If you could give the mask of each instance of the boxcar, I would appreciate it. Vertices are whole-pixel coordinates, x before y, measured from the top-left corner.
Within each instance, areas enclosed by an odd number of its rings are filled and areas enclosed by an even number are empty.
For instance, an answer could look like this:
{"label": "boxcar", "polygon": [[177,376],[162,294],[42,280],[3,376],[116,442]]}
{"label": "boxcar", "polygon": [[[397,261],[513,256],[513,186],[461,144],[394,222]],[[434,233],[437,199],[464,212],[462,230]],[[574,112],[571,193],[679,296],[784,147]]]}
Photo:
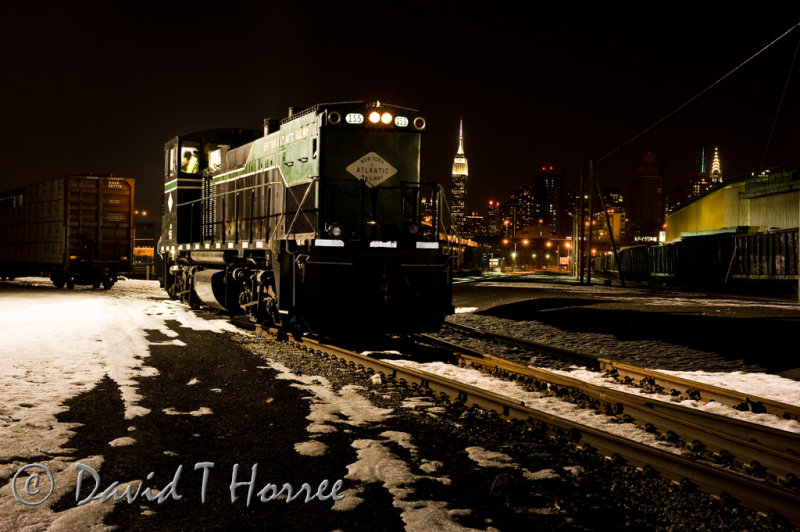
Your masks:
{"label": "boxcar", "polygon": [[64,177],[35,184],[0,194],[0,278],[11,279],[24,275],[49,275],[55,286],[73,288],[77,283],[109,289],[116,281],[119,273],[131,271],[133,237],[132,233],[134,190],[134,179],[96,175],[69,175]]}

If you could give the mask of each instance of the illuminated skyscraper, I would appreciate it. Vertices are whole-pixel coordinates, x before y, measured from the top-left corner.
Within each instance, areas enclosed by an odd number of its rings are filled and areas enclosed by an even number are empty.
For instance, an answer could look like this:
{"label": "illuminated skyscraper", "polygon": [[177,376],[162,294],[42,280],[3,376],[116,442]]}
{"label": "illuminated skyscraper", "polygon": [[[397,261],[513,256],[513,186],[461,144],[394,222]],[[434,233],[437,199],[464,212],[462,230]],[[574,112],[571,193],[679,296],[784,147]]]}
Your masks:
{"label": "illuminated skyscraper", "polygon": [[452,169],[452,177],[451,186],[453,201],[451,209],[452,224],[459,229],[463,228],[465,219],[468,171],[468,165],[463,146],[463,120],[460,120],[459,131],[459,142],[457,152],[454,158]]}
{"label": "illuminated skyscraper", "polygon": [[719,156],[719,152],[717,147],[715,147],[711,170],[711,182],[714,184],[721,183],[722,181],[720,161]]}
{"label": "illuminated skyscraper", "polygon": [[[700,172],[692,174],[687,178],[683,188],[683,197],[681,202],[678,202],[678,205],[683,202],[707,192],[715,183],[706,171],[704,148],[701,153],[701,165]],[[715,151],[715,162],[717,170],[719,169],[718,155]]]}
{"label": "illuminated skyscraper", "polygon": [[490,200],[488,205],[486,217],[488,236],[493,237],[498,235],[500,230],[499,211],[500,203]]}
{"label": "illuminated skyscraper", "polygon": [[630,236],[637,237],[657,237],[663,226],[665,215],[665,208],[663,188],[664,176],[663,165],[656,162],[656,157],[654,153],[648,152],[643,155],[642,160],[632,181],[628,207]]}
{"label": "illuminated skyscraper", "polygon": [[562,184],[562,179],[553,166],[542,166],[541,171],[534,179],[533,195],[536,203],[536,211],[534,217],[543,221],[539,223],[549,227],[554,235],[565,236],[571,233],[571,221],[568,214],[566,190]]}

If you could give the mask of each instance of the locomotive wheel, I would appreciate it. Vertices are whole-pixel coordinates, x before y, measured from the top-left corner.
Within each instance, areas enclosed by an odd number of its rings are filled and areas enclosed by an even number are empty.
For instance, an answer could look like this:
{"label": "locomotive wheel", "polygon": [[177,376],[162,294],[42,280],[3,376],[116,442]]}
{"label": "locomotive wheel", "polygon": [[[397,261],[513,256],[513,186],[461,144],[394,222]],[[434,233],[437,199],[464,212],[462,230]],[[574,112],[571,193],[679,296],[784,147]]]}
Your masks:
{"label": "locomotive wheel", "polygon": [[113,278],[109,277],[105,277],[102,282],[103,288],[106,290],[110,289],[114,284]]}
{"label": "locomotive wheel", "polygon": [[94,289],[98,289],[100,285],[100,281],[95,280],[94,282],[93,280],[92,287]]}
{"label": "locomotive wheel", "polygon": [[65,282],[63,279],[59,279],[54,281],[53,282],[56,288],[59,289],[63,288],[65,284]]}
{"label": "locomotive wheel", "polygon": [[75,286],[75,282],[72,280],[68,280],[67,282],[66,280],[66,285],[67,289],[71,290],[74,289]]}
{"label": "locomotive wheel", "polygon": [[170,270],[173,264],[176,264],[168,257],[164,260],[163,269],[164,267],[163,283],[163,287],[167,293],[169,298],[173,300],[178,299],[177,294],[177,276],[173,274]]}
{"label": "locomotive wheel", "polygon": [[299,319],[293,314],[288,320],[287,329],[287,333],[292,335],[293,338],[298,341],[302,340],[303,333],[301,323]]}

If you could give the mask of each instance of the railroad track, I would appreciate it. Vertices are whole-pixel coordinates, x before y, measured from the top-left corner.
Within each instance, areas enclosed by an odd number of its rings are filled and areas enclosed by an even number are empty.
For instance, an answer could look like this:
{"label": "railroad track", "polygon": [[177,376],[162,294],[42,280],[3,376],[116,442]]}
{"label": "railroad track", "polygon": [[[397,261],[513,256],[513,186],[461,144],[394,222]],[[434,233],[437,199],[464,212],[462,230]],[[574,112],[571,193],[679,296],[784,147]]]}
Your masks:
{"label": "railroad track", "polygon": [[[767,481],[623,438],[580,423],[531,408],[520,401],[431,373],[381,360],[308,338],[293,338],[273,329],[266,329],[256,326],[255,333],[284,340],[294,347],[336,360],[353,368],[381,374],[384,378],[407,384],[438,397],[495,412],[504,418],[525,423],[554,437],[571,442],[579,447],[592,450],[642,469],[658,472],[662,477],[687,485],[693,485],[705,492],[723,499],[738,501],[741,505],[766,514],[778,514],[796,526],[800,524],[800,496],[798,492]],[[780,466],[776,463],[772,466],[777,470]]]}
{"label": "railroad track", "polygon": [[572,362],[583,364],[589,368],[605,372],[621,383],[639,387],[649,391],[663,393],[678,399],[691,399],[704,402],[714,401],[741,410],[748,410],[757,413],[768,413],[786,419],[800,420],[800,407],[773,400],[671,375],[664,373],[614,361],[604,358],[525,340],[449,322],[444,326],[466,334],[515,346],[535,354],[541,354]]}
{"label": "railroad track", "polygon": [[513,380],[557,396],[567,396],[606,414],[634,422],[650,432],[658,432],[666,439],[674,442],[681,441],[692,451],[725,464],[735,461],[748,473],[761,476],[772,475],[776,481],[785,485],[797,484],[800,473],[800,435],[758,424],[751,423],[705,411],[593,384],[544,369],[528,367],[487,354],[482,354],[428,335],[417,335],[420,340],[446,349],[457,359],[460,366],[477,369],[494,376]]}

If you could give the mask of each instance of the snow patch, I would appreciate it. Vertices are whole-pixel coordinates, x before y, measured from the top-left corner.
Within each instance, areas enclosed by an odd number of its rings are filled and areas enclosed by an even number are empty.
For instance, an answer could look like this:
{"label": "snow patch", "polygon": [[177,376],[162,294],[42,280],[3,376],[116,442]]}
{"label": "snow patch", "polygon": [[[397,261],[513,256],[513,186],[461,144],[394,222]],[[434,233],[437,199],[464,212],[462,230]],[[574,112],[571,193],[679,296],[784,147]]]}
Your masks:
{"label": "snow patch", "polygon": [[784,403],[800,406],[800,385],[798,381],[764,373],[750,373],[738,371],[730,372],[686,371],[658,370],[664,373],[687,379],[695,380],[720,387],[775,400]]}
{"label": "snow patch", "polygon": [[560,478],[560,475],[552,469],[544,469],[534,472],[530,472],[528,469],[523,470],[523,475],[527,480],[536,481],[540,480]]}
{"label": "snow patch", "polygon": [[201,407],[198,409],[189,412],[185,412],[179,411],[171,407],[162,410],[162,412],[167,415],[188,415],[196,417],[206,415],[210,415],[214,413],[210,408],[206,407]]}
{"label": "snow patch", "polygon": [[408,408],[413,410],[420,409],[430,408],[435,407],[435,404],[430,398],[422,396],[417,397],[411,397],[404,400],[401,404],[402,408]]}
{"label": "snow patch", "polygon": [[[394,507],[399,509],[407,531],[452,530],[475,530],[460,526],[452,517],[460,515],[469,515],[472,511],[465,509],[450,509],[446,502],[427,500],[406,500],[414,495],[413,484],[422,479],[430,479],[449,484],[449,479],[445,478],[415,475],[410,470],[408,464],[395,456],[388,448],[385,441],[376,440],[358,439],[351,444],[357,451],[358,460],[348,466],[347,479],[364,484],[370,483],[382,485],[392,496]],[[344,491],[345,499],[334,503],[333,510],[352,510],[364,500],[358,496],[362,490],[358,487]]]}
{"label": "snow patch", "polygon": [[[706,411],[712,413],[774,428],[790,432],[800,433],[800,421],[783,419],[771,414],[762,414],[737,410],[721,403],[686,400],[675,403],[669,395],[647,393],[635,387],[622,384],[598,372],[580,368],[569,370],[549,370],[593,384],[660,401]],[[691,372],[685,371],[681,372],[658,370],[660,372],[721,387],[776,400],[789,404],[800,405],[800,386],[796,381],[773,375],[738,372],[729,373]]]}
{"label": "snow patch", "polygon": [[310,412],[306,419],[311,422],[307,427],[307,431],[311,433],[327,433],[336,431],[335,424],[343,424],[358,426],[363,424],[381,422],[393,413],[391,409],[376,408],[371,402],[359,393],[365,387],[354,385],[346,385],[337,392],[333,390],[328,380],[319,376],[296,375],[280,362],[270,361],[270,366],[278,372],[276,378],[285,380],[296,381],[292,386],[311,393],[306,399],[310,401]]}
{"label": "snow patch", "polygon": [[295,451],[299,454],[305,456],[323,456],[327,450],[327,445],[314,439],[304,442],[296,443],[294,446]]}
{"label": "snow patch", "polygon": [[482,467],[493,467],[498,468],[517,467],[512,461],[511,457],[503,453],[490,451],[478,446],[468,447],[465,449],[470,459]]}
{"label": "snow patch", "polygon": [[137,441],[131,437],[121,437],[116,439],[109,442],[109,446],[114,447],[118,447],[134,445]]}

